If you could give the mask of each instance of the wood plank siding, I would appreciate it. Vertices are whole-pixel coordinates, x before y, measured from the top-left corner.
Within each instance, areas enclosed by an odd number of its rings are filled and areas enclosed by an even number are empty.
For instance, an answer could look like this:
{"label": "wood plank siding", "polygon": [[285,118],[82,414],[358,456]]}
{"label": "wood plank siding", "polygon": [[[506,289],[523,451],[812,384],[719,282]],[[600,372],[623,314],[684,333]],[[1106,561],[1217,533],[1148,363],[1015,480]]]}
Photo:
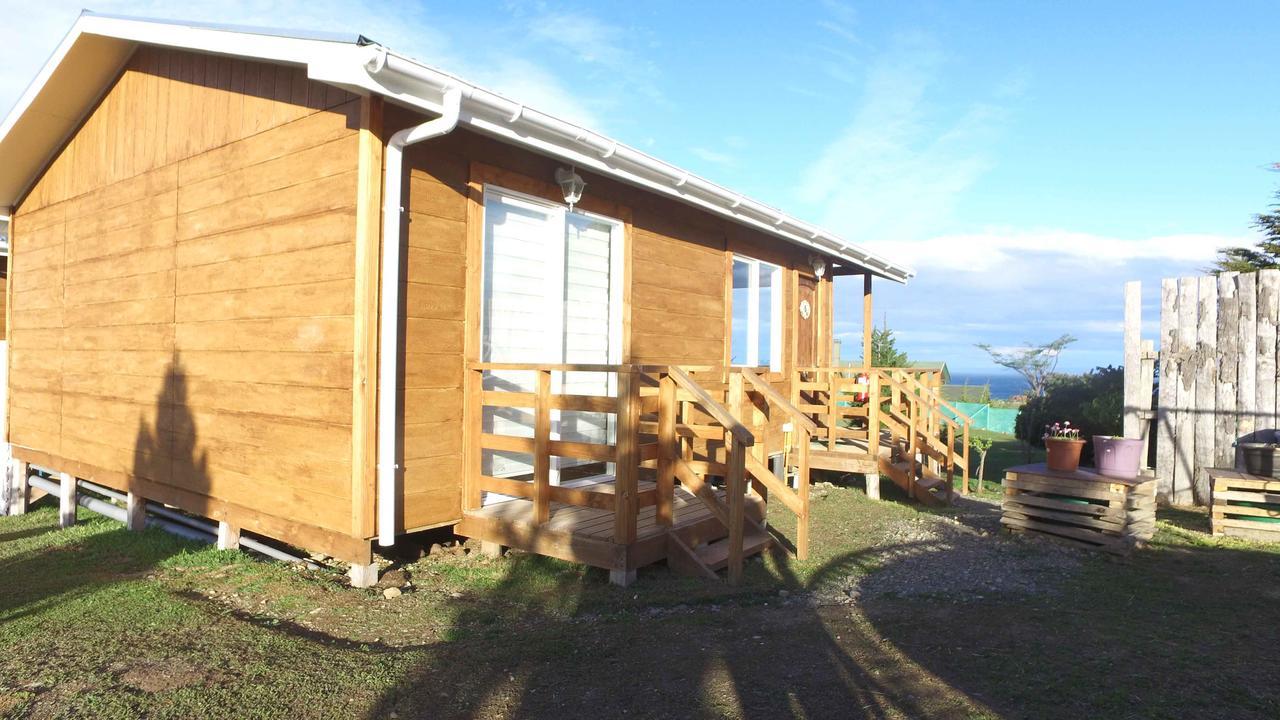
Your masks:
{"label": "wood plank siding", "polygon": [[[562,203],[562,195],[553,182],[555,169],[565,164],[460,128],[447,136],[409,148],[406,157],[407,264],[402,289],[405,299],[403,374],[399,382],[404,418],[404,526],[411,529],[454,523],[461,518],[460,476],[463,460],[464,362],[479,356],[479,277],[482,187],[487,183]],[[796,365],[799,279],[801,274],[817,286],[813,321],[806,324],[809,347],[817,350],[806,357],[806,363],[829,363],[832,331],[831,278],[813,279],[808,251],[686,205],[580,170],[588,185],[579,207],[626,223],[623,362],[723,366],[729,363],[731,254],[739,253],[782,266],[783,373],[769,376],[786,392],[785,380]],[[424,118],[388,107],[387,134]],[[779,432],[780,417],[771,430]]]}
{"label": "wood plank siding", "polygon": [[360,100],[346,91],[309,81],[302,69],[147,47],[138,50],[116,81],[15,211],[12,238],[10,441],[18,447],[73,467],[117,488],[144,481],[152,497],[179,499],[185,509],[210,516],[233,515],[250,530],[252,513],[264,515],[262,529],[307,526],[350,536],[359,525],[352,506],[353,308]]}

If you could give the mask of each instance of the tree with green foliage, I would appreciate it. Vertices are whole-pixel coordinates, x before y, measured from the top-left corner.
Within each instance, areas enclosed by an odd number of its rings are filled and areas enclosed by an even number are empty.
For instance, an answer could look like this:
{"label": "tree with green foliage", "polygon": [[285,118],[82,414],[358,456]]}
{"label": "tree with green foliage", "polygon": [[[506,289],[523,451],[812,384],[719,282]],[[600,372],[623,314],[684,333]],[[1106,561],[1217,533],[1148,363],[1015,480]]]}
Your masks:
{"label": "tree with green foliage", "polygon": [[995,363],[1018,373],[1027,381],[1032,397],[1042,397],[1045,393],[1049,379],[1055,371],[1062,351],[1077,339],[1069,334],[1065,334],[1048,343],[1040,345],[1029,344],[1025,347],[1003,350],[986,343],[976,344],[977,347],[987,352]]}
{"label": "tree with green foliage", "polygon": [[[1032,445],[1043,446],[1043,429],[1045,425],[1060,421],[1069,421],[1081,430],[1081,438],[1088,439],[1095,435],[1120,435],[1122,431],[1123,385],[1123,368],[1108,366],[1098,368],[1081,375],[1055,375],[1050,379],[1045,396],[1030,399],[1020,412],[1017,425],[1017,437]],[[1085,449],[1086,461],[1091,455],[1091,442]]]}
{"label": "tree with green foliage", "polygon": [[[1262,213],[1254,216],[1253,226],[1262,232],[1263,237],[1252,247],[1234,247],[1221,249],[1212,269],[1214,273],[1229,272],[1251,272],[1261,269],[1269,269],[1280,268],[1280,204],[1272,204],[1272,212]],[[1272,171],[1280,171],[1280,162],[1271,166]],[[1280,201],[1280,190],[1274,196]]]}
{"label": "tree with green foliage", "polygon": [[985,465],[987,455],[994,443],[993,439],[989,437],[975,436],[970,436],[970,447],[979,453],[979,462],[977,471],[978,487],[980,492],[982,487],[982,483],[984,479]]}
{"label": "tree with green foliage", "polygon": [[897,348],[893,330],[888,327],[886,323],[883,327],[872,331],[872,367],[898,368],[907,367],[909,361],[906,352]]}

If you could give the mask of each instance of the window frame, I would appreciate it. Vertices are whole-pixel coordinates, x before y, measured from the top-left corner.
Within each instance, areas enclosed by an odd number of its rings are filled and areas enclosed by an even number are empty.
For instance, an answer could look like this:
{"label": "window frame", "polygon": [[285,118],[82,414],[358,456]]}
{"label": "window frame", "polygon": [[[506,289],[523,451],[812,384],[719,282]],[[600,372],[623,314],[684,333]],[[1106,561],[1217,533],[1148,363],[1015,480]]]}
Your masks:
{"label": "window frame", "polygon": [[[729,331],[728,343],[731,367],[767,367],[772,373],[783,370],[782,345],[782,328],[783,324],[782,303],[783,288],[782,284],[783,270],[781,266],[737,253],[733,253],[729,281],[730,286]],[[733,265],[741,261],[748,265],[747,322],[747,356],[744,362],[732,362],[735,314],[732,304],[738,289],[734,287]],[[769,309],[771,320],[769,327],[769,364],[761,365],[759,356],[761,324],[760,277],[762,268],[769,269],[770,285]]]}

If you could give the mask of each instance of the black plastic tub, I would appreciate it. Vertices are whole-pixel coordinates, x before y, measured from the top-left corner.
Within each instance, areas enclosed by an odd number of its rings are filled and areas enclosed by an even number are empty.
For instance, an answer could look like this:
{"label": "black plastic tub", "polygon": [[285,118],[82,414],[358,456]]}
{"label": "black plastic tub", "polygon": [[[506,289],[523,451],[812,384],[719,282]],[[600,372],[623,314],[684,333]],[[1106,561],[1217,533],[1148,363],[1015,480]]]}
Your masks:
{"label": "black plastic tub", "polygon": [[1246,472],[1253,475],[1266,476],[1280,479],[1280,447],[1273,443],[1242,442],[1238,444],[1242,451]]}

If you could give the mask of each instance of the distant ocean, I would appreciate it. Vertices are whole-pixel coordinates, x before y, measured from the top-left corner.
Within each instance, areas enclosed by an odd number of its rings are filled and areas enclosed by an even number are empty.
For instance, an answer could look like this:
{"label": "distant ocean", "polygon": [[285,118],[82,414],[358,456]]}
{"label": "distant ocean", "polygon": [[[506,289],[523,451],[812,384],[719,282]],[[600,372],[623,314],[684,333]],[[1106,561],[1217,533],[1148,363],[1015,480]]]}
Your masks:
{"label": "distant ocean", "polygon": [[1027,383],[1021,376],[1014,374],[970,374],[953,372],[951,378],[951,386],[961,386],[967,384],[971,386],[977,386],[990,385],[992,399],[1008,399],[1015,396],[1025,394],[1028,389]]}

